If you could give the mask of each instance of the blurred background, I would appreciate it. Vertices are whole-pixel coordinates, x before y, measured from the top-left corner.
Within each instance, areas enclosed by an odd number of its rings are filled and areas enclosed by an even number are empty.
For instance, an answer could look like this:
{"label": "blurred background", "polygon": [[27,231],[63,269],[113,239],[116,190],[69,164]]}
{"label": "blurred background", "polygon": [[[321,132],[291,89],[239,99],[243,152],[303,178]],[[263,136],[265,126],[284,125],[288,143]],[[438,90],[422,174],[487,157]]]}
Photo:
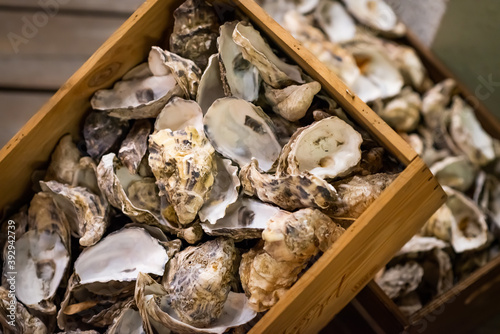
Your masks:
{"label": "blurred background", "polygon": [[[84,62],[130,15],[141,4],[141,0],[0,0],[0,147],[4,145],[21,127]],[[500,2],[493,0],[474,1],[470,0],[386,0],[408,26],[469,88],[496,116],[500,118],[500,61],[500,44],[497,39],[500,28]]]}

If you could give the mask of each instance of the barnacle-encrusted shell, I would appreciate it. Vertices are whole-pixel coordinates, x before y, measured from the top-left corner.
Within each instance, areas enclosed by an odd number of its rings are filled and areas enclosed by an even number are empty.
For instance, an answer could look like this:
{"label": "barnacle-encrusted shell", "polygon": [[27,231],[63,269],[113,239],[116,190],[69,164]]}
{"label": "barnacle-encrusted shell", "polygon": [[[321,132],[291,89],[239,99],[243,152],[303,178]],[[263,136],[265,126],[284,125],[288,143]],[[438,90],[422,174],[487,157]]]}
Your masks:
{"label": "barnacle-encrusted shell", "polygon": [[381,118],[397,131],[410,132],[416,129],[420,121],[421,98],[418,93],[412,91],[412,89],[407,87],[403,89],[399,95],[385,105],[381,110],[377,112]]}
{"label": "barnacle-encrusted shell", "polygon": [[170,261],[167,275],[164,284],[170,296],[170,303],[180,320],[195,327],[207,327],[220,317],[237,269],[237,252],[233,240],[225,238],[219,238],[196,246],[191,246],[180,252]]}
{"label": "barnacle-encrusted shell", "polygon": [[[170,330],[180,334],[190,334],[194,333],[205,334],[221,334],[225,332],[230,328],[242,325],[250,321],[256,316],[256,312],[252,310],[248,307],[248,301],[244,293],[239,293],[229,292],[220,317],[206,328],[198,328],[181,321],[169,303],[169,295],[165,288],[152,279],[149,275],[139,273],[135,291],[135,301],[142,318],[145,332],[149,334],[155,333],[153,329],[160,333],[169,333]],[[169,330],[165,331],[166,327]]]}
{"label": "barnacle-encrusted shell", "polygon": [[467,156],[473,163],[480,165],[485,165],[496,158],[495,150],[493,140],[484,130],[475,116],[474,110],[459,97],[458,96],[453,99],[451,115],[450,133],[455,143]]}
{"label": "barnacle-encrusted shell", "polygon": [[473,201],[461,193],[448,187],[444,186],[443,187],[448,196],[446,204],[452,212],[454,218],[451,225],[451,243],[456,253],[461,253],[470,250],[475,250],[479,249],[487,243],[488,239],[488,228],[484,214]]}
{"label": "barnacle-encrusted shell", "polygon": [[265,97],[272,107],[273,111],[288,120],[293,122],[298,120],[305,116],[306,113],[311,104],[314,97],[321,89],[321,85],[315,81],[300,85],[293,85],[280,89],[274,89],[265,84]]}
{"label": "barnacle-encrusted shell", "polygon": [[252,162],[241,169],[240,173],[240,177],[243,189],[246,194],[252,196],[256,196],[262,201],[274,204],[286,210],[294,210],[300,208],[312,207],[327,210],[334,210],[337,206],[338,197],[336,189],[324,180],[308,173],[303,173],[299,175],[277,175],[265,174],[260,170],[256,160],[252,160]]}
{"label": "barnacle-encrusted shell", "polygon": [[[30,314],[23,304],[17,301],[15,295],[5,288],[0,286],[0,328],[3,333],[19,333],[42,334],[47,334],[48,332],[45,324],[38,318]],[[14,309],[14,315],[12,312]]]}
{"label": "barnacle-encrusted shell", "polygon": [[347,12],[343,5],[336,1],[328,0],[322,0],[316,8],[314,15],[319,25],[333,43],[341,43],[354,39],[356,32],[356,26],[354,20]]}
{"label": "barnacle-encrusted shell", "polygon": [[147,145],[148,137],[151,131],[151,123],[147,120],[137,120],[132,127],[124,141],[122,143],[118,153],[118,157],[131,173],[136,173],[139,166],[147,150]]}
{"label": "barnacle-encrusted shell", "polygon": [[158,113],[171,97],[181,95],[182,91],[178,85],[175,76],[169,73],[163,73],[159,75],[154,75],[143,78],[136,78],[116,82],[112,89],[108,89],[98,90],[91,99],[91,104],[93,109],[106,111],[111,116],[126,120],[156,117]]}
{"label": "barnacle-encrusted shell", "polygon": [[109,206],[107,201],[83,187],[73,187],[53,181],[44,182],[42,180],[40,183],[42,190],[52,192],[55,196],[55,200],[58,207],[63,210],[68,218],[73,236],[79,238],[80,245],[85,246],[89,246],[94,244],[101,239],[109,223]]}
{"label": "barnacle-encrusted shell", "polygon": [[260,81],[258,69],[244,57],[240,49],[233,39],[233,34],[237,21],[227,22],[220,27],[220,36],[218,39],[219,61],[220,67],[220,78],[222,79],[223,87],[226,96],[234,96],[249,101],[258,100]]}
{"label": "barnacle-encrusted shell", "polygon": [[51,156],[51,161],[46,175],[44,179],[47,181],[51,180],[55,180],[62,183],[72,184],[75,171],[79,163],[81,154],[77,147],[73,142],[71,134],[68,134],[63,136],[60,140]]}
{"label": "barnacle-encrusted shell", "polygon": [[245,25],[241,22],[236,25],[233,34],[233,40],[241,49],[243,57],[257,68],[263,81],[274,88],[283,88],[291,84],[300,83],[304,83],[300,68],[294,65],[287,64],[276,56],[270,47],[261,36],[259,32],[249,25]]}
{"label": "barnacle-encrusted shell", "polygon": [[212,6],[203,0],[187,0],[173,12],[174,20],[174,26],[172,34],[170,36],[170,50],[175,53],[181,56],[192,60],[202,69],[207,65],[208,57],[216,51],[216,39],[218,35],[218,29],[219,25],[217,16]]}
{"label": "barnacle-encrusted shell", "polygon": [[265,242],[263,249],[277,261],[288,261],[297,262],[306,261],[317,254],[320,251],[325,251],[343,234],[344,229],[335,223],[326,215],[315,209],[306,208],[292,213],[281,211],[277,213],[269,220],[266,228],[262,234],[262,238]]}
{"label": "barnacle-encrusted shell", "polygon": [[135,281],[139,272],[149,273],[163,276],[165,265],[171,256],[171,252],[179,250],[181,244],[179,240],[169,242],[170,249],[167,251],[160,241],[150,235],[145,229],[138,227],[128,227],[112,233],[107,236],[94,246],[84,249],[78,258],[75,263],[75,273],[78,275],[80,284],[88,284],[98,282],[121,281],[119,282]]}
{"label": "barnacle-encrusted shell", "polygon": [[377,284],[382,288],[389,298],[393,299],[402,297],[416,290],[422,281],[424,274],[424,270],[421,265],[414,261],[409,261],[402,265],[399,264],[384,271],[383,275],[376,279]]}
{"label": "barnacle-encrusted shell", "polygon": [[216,100],[209,109],[204,118],[205,131],[210,141],[216,150],[224,156],[236,162],[241,166],[250,162],[252,158],[256,158],[264,170],[269,170],[277,159],[281,151],[281,147],[276,137],[271,120],[260,108],[244,100],[233,97],[229,97]]}
{"label": "barnacle-encrusted shell", "polygon": [[185,96],[194,100],[196,97],[200,79],[202,73],[200,69],[193,61],[184,58],[176,54],[154,46],[150,52],[148,60],[151,72],[156,76],[172,76],[184,93]]}
{"label": "barnacle-encrusted shell", "polygon": [[401,36],[405,34],[406,28],[403,23],[399,22],[398,18],[392,8],[382,0],[343,0],[348,10],[357,20],[371,28],[383,33],[393,36]]}
{"label": "barnacle-encrusted shell", "polygon": [[298,175],[303,172],[307,172],[320,178],[334,178],[342,175],[358,164],[361,158],[361,153],[360,146],[363,140],[360,134],[344,121],[337,117],[330,117],[314,123],[306,128],[299,129],[282,151],[278,168],[278,172],[285,174]]}
{"label": "barnacle-encrusted shell", "polygon": [[121,139],[125,134],[129,126],[128,122],[109,116],[106,112],[98,111],[93,111],[85,118],[85,122],[83,128],[83,134],[85,141],[88,154],[94,159],[98,160],[105,154],[112,150],[116,146],[118,146]]}
{"label": "barnacle-encrusted shell", "polygon": [[155,122],[154,129],[155,127],[155,132],[165,129],[169,129],[172,131],[183,130],[188,126],[194,126],[201,135],[204,131],[203,126],[203,116],[201,108],[197,102],[190,100],[186,100],[175,96],[163,109],[158,116]]}
{"label": "barnacle-encrusted shell", "polygon": [[217,220],[215,224],[201,223],[202,228],[208,235],[219,236],[226,236],[239,241],[245,239],[260,238],[262,235],[262,231],[266,228],[267,224],[271,217],[280,211],[280,208],[246,197],[242,197],[236,202],[228,207],[225,216]]}
{"label": "barnacle-encrusted shell", "polygon": [[365,211],[367,207],[371,205],[380,195],[396,178],[399,174],[393,174],[380,173],[364,176],[355,176],[348,180],[344,180],[333,183],[338,192],[337,210],[334,215],[341,217],[357,218]]}
{"label": "barnacle-encrusted shell", "polygon": [[215,155],[214,158],[217,165],[217,173],[213,187],[208,198],[199,212],[200,221],[204,222],[207,221],[211,224],[215,224],[220,219],[224,217],[226,213],[226,209],[238,199],[240,185],[240,181],[238,175],[238,167],[233,165],[232,164],[231,160]]}
{"label": "barnacle-encrusted shell", "polygon": [[467,191],[472,185],[476,177],[477,171],[474,165],[464,156],[458,156],[456,157],[452,156],[444,159],[433,164],[430,168],[431,171],[441,185],[445,185],[463,192]]}
{"label": "barnacle-encrusted shell", "polygon": [[157,180],[157,184],[160,190],[160,195],[165,196],[173,207],[181,225],[185,225],[192,222],[208,197],[217,172],[217,167],[214,158],[214,149],[203,135],[199,133],[194,127],[189,126],[184,130],[173,131],[169,129],[161,130],[150,136],[149,145],[150,152],[149,159],[149,164]]}
{"label": "barnacle-encrusted shell", "polygon": [[221,72],[219,58],[219,54],[215,54],[209,57],[207,66],[201,77],[197,94],[196,99],[202,110],[203,114],[205,114],[214,101],[225,96],[223,84],[221,77]]}

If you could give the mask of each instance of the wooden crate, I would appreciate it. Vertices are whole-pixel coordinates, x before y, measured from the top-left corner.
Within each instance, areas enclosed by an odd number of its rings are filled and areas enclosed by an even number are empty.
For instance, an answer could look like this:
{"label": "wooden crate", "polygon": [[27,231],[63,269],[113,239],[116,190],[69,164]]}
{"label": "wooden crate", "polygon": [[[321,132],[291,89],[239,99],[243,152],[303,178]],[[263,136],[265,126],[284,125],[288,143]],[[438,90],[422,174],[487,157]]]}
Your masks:
{"label": "wooden crate", "polygon": [[[271,41],[299,65],[314,79],[320,82],[325,90],[363,127],[406,167],[397,178],[344,234],[295,284],[290,290],[252,329],[251,333],[313,333],[318,331],[364,287],[381,267],[385,265],[400,247],[415,234],[432,213],[445,201],[445,194],[429,170],[413,150],[359,98],[350,92],[344,84],[251,0],[236,0],[232,3],[248,15],[254,25]],[[145,60],[152,45],[164,45],[173,24],[172,11],[182,2],[177,0],[147,0],[110,38],[61,88],[0,152],[0,183],[3,189],[0,201],[0,208],[18,205],[30,197],[31,171],[46,165],[51,152],[62,134],[69,133],[78,138],[83,117],[90,107],[89,99],[96,90],[109,87],[127,71],[137,64]]]}
{"label": "wooden crate", "polygon": [[[355,299],[355,303],[351,307],[352,311],[349,317],[356,317],[371,325],[371,330],[377,334],[381,328],[383,333],[442,333],[446,332],[455,333],[468,333],[475,329],[492,316],[500,314],[500,305],[498,301],[500,297],[500,256],[497,256],[486,265],[480,268],[445,293],[439,296],[410,317],[406,317],[397,306],[381,289],[374,281],[370,282]],[[439,59],[409,31],[404,42],[415,48],[429,71],[431,78],[437,82],[452,77],[457,83],[460,95],[471,104],[478,119],[489,134],[500,140],[500,122],[481,102],[468,88],[455,77]]]}

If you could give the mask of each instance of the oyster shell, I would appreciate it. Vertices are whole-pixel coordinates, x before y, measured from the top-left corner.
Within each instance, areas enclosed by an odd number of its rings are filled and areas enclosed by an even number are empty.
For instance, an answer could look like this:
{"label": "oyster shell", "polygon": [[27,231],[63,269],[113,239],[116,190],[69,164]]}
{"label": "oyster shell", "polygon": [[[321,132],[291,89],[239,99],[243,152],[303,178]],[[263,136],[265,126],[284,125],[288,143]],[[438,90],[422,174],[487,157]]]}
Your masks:
{"label": "oyster shell", "polygon": [[[165,269],[165,265],[173,255],[180,249],[181,243],[178,239],[166,243],[162,243],[157,239],[151,236],[144,228],[136,227],[128,227],[112,233],[107,236],[94,246],[84,249],[76,261],[74,266],[75,272],[78,278],[78,284],[84,285],[94,283],[101,283],[113,281],[124,282],[135,281],[139,272],[148,273],[158,275],[163,275]],[[103,265],[96,266],[96,262]],[[127,258],[127,262],[122,260]]]}
{"label": "oyster shell", "polygon": [[238,241],[246,239],[261,238],[262,232],[266,227],[268,222],[280,209],[276,207],[250,198],[242,197],[228,207],[225,216],[217,220],[215,224],[201,223],[202,228],[208,235],[217,236],[226,236]]}
{"label": "oyster shell", "polygon": [[189,126],[184,130],[172,131],[168,129],[161,130],[150,136],[149,145],[150,152],[149,159],[149,164],[156,178],[161,196],[165,196],[174,209],[180,224],[187,225],[193,221],[209,195],[217,172],[217,166],[214,160],[214,149],[203,135],[199,133],[194,127]]}
{"label": "oyster shell", "polygon": [[219,61],[219,54],[215,54],[209,57],[207,66],[201,77],[196,99],[202,110],[203,114],[205,114],[214,101],[225,96],[223,84],[221,77],[221,72],[220,67],[221,65]]}
{"label": "oyster shell", "polygon": [[143,327],[143,322],[140,313],[132,307],[125,307],[121,312],[113,321],[113,323],[106,332],[106,334],[146,334]]}
{"label": "oyster shell", "polygon": [[215,155],[215,161],[217,165],[217,174],[215,178],[213,187],[207,200],[199,212],[200,221],[204,222],[208,221],[210,224],[214,224],[226,215],[226,209],[238,199],[240,184],[241,184],[238,175],[238,167],[234,166],[229,159],[225,159]]}
{"label": "oyster shell", "polygon": [[79,163],[81,157],[81,153],[77,147],[73,142],[71,134],[67,134],[60,139],[54,151],[51,156],[51,161],[44,179],[47,181],[50,180],[55,180],[62,183],[72,184],[75,171]]}
{"label": "oyster shell", "polygon": [[319,178],[333,178],[341,176],[358,164],[361,158],[361,152],[360,147],[363,140],[360,134],[348,124],[337,117],[332,117],[323,119],[297,131],[292,137],[289,142],[282,150],[278,167],[278,173],[294,175],[299,175],[305,171]]}
{"label": "oyster shell", "polygon": [[219,25],[217,16],[212,6],[203,0],[187,0],[173,12],[174,20],[174,26],[172,34],[170,36],[170,50],[178,54],[195,62],[198,67],[205,68],[207,64],[208,57],[216,51],[216,41],[218,34]]}
{"label": "oyster shell", "polygon": [[249,25],[245,25],[239,22],[234,29],[233,36],[234,42],[240,47],[243,57],[257,68],[263,81],[272,87],[277,89],[286,87],[291,84],[302,83],[304,82],[300,68],[297,66],[288,64],[277,57],[262,37],[259,32]]}
{"label": "oyster shell", "polygon": [[[193,61],[186,59],[166,50],[162,50],[161,48],[153,46],[150,52],[148,60],[151,72],[156,76],[162,77],[164,76],[169,77],[173,77],[183,92],[185,96],[194,100],[196,97],[200,79],[202,73],[200,69]],[[175,95],[180,97],[180,94]]]}
{"label": "oyster shell", "polygon": [[336,43],[340,43],[352,40],[356,34],[356,25],[353,19],[347,12],[343,5],[336,1],[328,0],[321,0],[315,10],[314,15],[316,20],[321,28],[332,42]]}
{"label": "oyster shell", "polygon": [[204,134],[203,123],[203,116],[201,108],[197,102],[176,97],[174,97],[162,110],[156,119],[154,127],[156,132],[165,129],[170,129],[171,131],[184,130],[187,126],[191,126],[195,127],[199,134]]}
{"label": "oyster shell", "polygon": [[432,237],[425,236],[415,235],[401,248],[395,256],[396,257],[409,254],[420,253],[428,252],[434,249],[444,249],[450,246],[448,243],[442,240]]}
{"label": "oyster shell", "polygon": [[448,196],[446,204],[452,212],[454,218],[451,225],[451,243],[456,253],[461,253],[466,251],[479,249],[487,243],[488,239],[488,228],[486,223],[485,216],[473,201],[461,193],[448,187],[444,186],[443,187]]}
{"label": "oyster shell", "polygon": [[385,105],[382,109],[377,112],[379,116],[398,132],[410,132],[416,129],[420,122],[421,99],[418,93],[414,92],[411,88],[407,87],[402,90],[400,94]]}
{"label": "oyster shell", "polygon": [[224,91],[226,96],[234,96],[249,101],[253,101],[258,99],[259,95],[260,80],[258,68],[250,63],[243,55],[240,49],[233,39],[233,33],[238,22],[235,21],[231,22],[227,22],[220,27],[220,36],[218,39],[219,61],[220,67],[220,77],[222,81]]}
{"label": "oyster shell", "polygon": [[349,12],[359,21],[365,25],[381,33],[398,37],[403,36],[406,32],[406,28],[403,23],[400,22],[391,7],[382,0],[343,0]]}
{"label": "oyster shell", "polygon": [[281,147],[277,139],[270,119],[260,108],[244,100],[233,97],[229,97],[216,100],[209,109],[204,118],[205,133],[214,147],[219,153],[242,166],[250,162],[252,158],[256,158],[264,170],[269,170],[277,159],[281,151]]}
{"label": "oyster shell", "polygon": [[153,75],[153,74],[149,68],[149,63],[145,62],[134,67],[126,73],[125,74],[122,78],[122,80],[126,80],[141,79],[149,77]]}
{"label": "oyster shell", "polygon": [[330,211],[336,209],[337,205],[338,197],[336,189],[324,180],[308,173],[303,173],[299,175],[276,175],[265,174],[260,171],[256,160],[252,160],[252,162],[241,169],[240,174],[240,178],[244,193],[250,196],[256,196],[262,201],[274,204],[286,210],[294,210],[300,208],[312,207]]}
{"label": "oyster shell", "polygon": [[196,246],[191,246],[180,252],[170,261],[167,274],[164,278],[164,285],[170,297],[169,304],[181,321],[195,327],[207,327],[220,317],[237,269],[237,252],[233,240],[225,238],[218,238]]}
{"label": "oyster shell", "polygon": [[89,246],[94,244],[101,239],[109,223],[109,206],[107,201],[83,187],[73,187],[53,181],[44,182],[39,182],[43,190],[53,193],[57,205],[66,215],[70,224],[72,235],[78,239],[81,246]]}
{"label": "oyster shell", "polygon": [[393,174],[380,173],[364,176],[355,176],[348,180],[344,180],[334,183],[334,186],[338,191],[337,209],[334,214],[339,217],[352,218],[357,218],[365,211],[367,207],[371,205],[390,184],[397,178],[398,174]]}
{"label": "oyster shell", "polygon": [[460,98],[457,95],[453,100],[451,115],[450,132],[454,142],[467,156],[473,163],[482,166],[486,165],[497,157],[495,151],[493,140],[483,129],[475,116],[473,109]]}
{"label": "oyster shell", "polygon": [[449,103],[451,99],[453,93],[456,88],[456,82],[452,79],[447,79],[437,84],[426,92],[423,97],[422,102],[422,113],[424,117],[424,120],[428,128],[432,130],[439,128],[442,122],[443,117],[442,115],[443,111]]}
{"label": "oyster shell", "polygon": [[[19,211],[10,216],[5,220],[0,223],[0,249],[2,256],[4,260],[4,265],[9,260],[5,258],[6,253],[7,254],[6,250],[8,247],[9,243],[7,242],[9,238],[8,236],[14,232],[15,240],[17,240],[26,232],[28,225],[28,207],[29,206],[25,205],[19,209]],[[9,224],[9,221],[15,221],[14,231],[12,231],[12,223]],[[2,277],[2,285],[4,285],[6,277]]]}
{"label": "oyster shell", "polygon": [[246,296],[242,293],[229,292],[220,317],[209,326],[205,328],[194,327],[179,320],[175,312],[170,306],[168,302],[168,293],[164,287],[156,282],[148,275],[140,273],[138,277],[135,292],[135,300],[143,321],[145,332],[149,334],[158,333],[169,333],[169,329],[181,334],[189,334],[194,333],[221,334],[225,332],[230,328],[242,325],[250,321],[256,316],[256,312],[249,308]]}
{"label": "oyster shell", "polygon": [[448,157],[433,164],[430,168],[431,171],[435,176],[440,184],[450,187],[463,192],[467,191],[472,185],[476,177],[477,171],[474,165],[473,166],[465,156],[458,156],[456,157]]}
{"label": "oyster shell", "polygon": [[147,120],[137,120],[132,127],[124,141],[122,143],[118,153],[118,157],[131,173],[136,173],[139,166],[147,150],[147,145],[148,137],[151,131],[151,123]]}
{"label": "oyster shell", "polygon": [[432,215],[422,228],[420,232],[423,236],[435,237],[448,242],[451,240],[451,226],[454,219],[451,211],[448,206],[444,204]]}
{"label": "oyster shell", "polygon": [[0,328],[3,333],[19,333],[42,334],[46,334],[49,332],[45,324],[40,319],[35,316],[31,315],[22,303],[18,302],[16,298],[10,291],[3,287],[0,287]]}
{"label": "oyster shell", "polygon": [[288,120],[293,122],[298,120],[305,116],[306,113],[311,104],[314,97],[321,89],[321,85],[316,80],[308,83],[300,85],[293,85],[280,89],[274,89],[266,85],[265,86],[265,97],[272,107],[273,111]]}
{"label": "oyster shell", "polygon": [[85,118],[85,122],[83,128],[83,134],[85,141],[88,154],[94,159],[98,160],[105,154],[119,146],[119,143],[129,128],[129,125],[127,121],[120,120],[116,118],[108,116],[106,112],[93,111]]}
{"label": "oyster shell", "polygon": [[415,291],[421,283],[424,275],[424,270],[421,265],[414,261],[409,261],[402,265],[397,265],[386,270],[384,272],[382,276],[376,279],[377,283],[387,295],[391,299],[403,297],[408,294]]}
{"label": "oyster shell", "polygon": [[169,73],[164,73],[160,75],[154,75],[143,78],[136,78],[116,82],[112,89],[106,89],[98,90],[91,99],[92,109],[105,111],[111,116],[125,120],[132,119],[151,118],[156,117],[161,109],[171,97],[182,95],[182,91],[177,84],[176,77]]}

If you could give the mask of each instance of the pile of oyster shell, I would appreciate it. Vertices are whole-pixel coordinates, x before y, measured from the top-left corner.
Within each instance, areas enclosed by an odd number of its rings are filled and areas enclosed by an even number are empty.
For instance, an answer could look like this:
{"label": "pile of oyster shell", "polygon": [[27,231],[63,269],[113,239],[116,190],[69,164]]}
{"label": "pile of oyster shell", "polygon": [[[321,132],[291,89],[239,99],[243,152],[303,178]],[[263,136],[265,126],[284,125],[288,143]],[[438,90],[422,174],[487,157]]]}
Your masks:
{"label": "pile of oyster shell", "polygon": [[456,83],[451,79],[435,84],[429,77],[425,67],[413,48],[397,42],[394,38],[405,36],[405,28],[388,5],[381,0],[345,0],[341,2],[329,0],[295,1],[284,0],[274,1],[266,0],[259,3],[298,40],[337,74],[360,98],[366,102],[415,149],[429,166],[448,195],[448,200],[431,218],[417,235],[405,245],[383,271],[379,273],[376,281],[406,314],[411,314],[497,255],[500,232],[500,143],[483,130],[472,109],[456,91]]}
{"label": "pile of oyster shell", "polygon": [[[175,23],[169,51],[152,46],[148,60],[129,71],[112,88],[97,91],[91,101],[92,109],[83,122],[83,140],[67,135],[61,138],[54,150],[47,170],[34,176],[35,194],[29,204],[10,217],[16,227],[16,327],[9,324],[8,260],[7,243],[2,239],[4,269],[0,318],[4,333],[52,333],[58,328],[67,333],[78,331],[118,333],[222,333],[231,330],[245,331],[258,316],[276,303],[320,254],[327,250],[396,177],[401,168],[382,148],[348,118],[335,102],[322,93],[320,84],[279,56],[254,27],[235,11],[236,21],[224,20],[217,16],[213,6],[199,0],[188,0],[174,12]],[[5,237],[8,224],[2,226]]]}

